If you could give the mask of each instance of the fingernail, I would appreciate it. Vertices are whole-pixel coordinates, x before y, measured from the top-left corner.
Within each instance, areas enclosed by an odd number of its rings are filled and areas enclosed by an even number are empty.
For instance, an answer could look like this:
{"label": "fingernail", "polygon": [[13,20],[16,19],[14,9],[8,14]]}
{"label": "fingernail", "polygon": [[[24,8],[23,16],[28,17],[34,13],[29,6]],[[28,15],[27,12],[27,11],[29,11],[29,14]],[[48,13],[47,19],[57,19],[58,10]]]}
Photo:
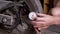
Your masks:
{"label": "fingernail", "polygon": [[38,30],[41,30],[41,28],[38,28]]}

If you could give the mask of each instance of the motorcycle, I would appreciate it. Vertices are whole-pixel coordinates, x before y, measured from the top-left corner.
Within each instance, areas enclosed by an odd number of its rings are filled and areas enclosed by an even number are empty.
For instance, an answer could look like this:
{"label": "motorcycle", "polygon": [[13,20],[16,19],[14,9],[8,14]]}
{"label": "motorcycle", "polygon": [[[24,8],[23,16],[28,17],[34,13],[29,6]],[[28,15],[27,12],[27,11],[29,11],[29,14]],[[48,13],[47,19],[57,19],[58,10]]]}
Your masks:
{"label": "motorcycle", "polygon": [[[43,10],[41,5],[40,0],[1,0],[0,3],[0,28],[5,31],[11,34],[36,34],[36,33],[32,25],[31,24],[30,19],[29,21],[28,15],[30,12],[43,13]],[[4,34],[5,34],[5,33],[4,32]]]}

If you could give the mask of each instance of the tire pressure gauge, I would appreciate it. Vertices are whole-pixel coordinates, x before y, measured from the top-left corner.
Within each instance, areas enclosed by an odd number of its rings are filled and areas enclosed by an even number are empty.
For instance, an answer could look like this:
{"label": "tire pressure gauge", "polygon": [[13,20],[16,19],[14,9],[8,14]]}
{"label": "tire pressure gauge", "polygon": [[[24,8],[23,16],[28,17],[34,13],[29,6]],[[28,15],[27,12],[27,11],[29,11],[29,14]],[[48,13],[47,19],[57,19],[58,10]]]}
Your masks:
{"label": "tire pressure gauge", "polygon": [[[30,12],[28,16],[30,20],[35,20],[37,16],[37,13],[33,12]],[[40,34],[41,34],[40,30],[37,29],[39,33]],[[41,17],[42,17],[42,16],[41,15]]]}
{"label": "tire pressure gauge", "polygon": [[34,12],[30,12],[28,17],[29,17],[30,20],[34,20],[37,16],[38,15]]}

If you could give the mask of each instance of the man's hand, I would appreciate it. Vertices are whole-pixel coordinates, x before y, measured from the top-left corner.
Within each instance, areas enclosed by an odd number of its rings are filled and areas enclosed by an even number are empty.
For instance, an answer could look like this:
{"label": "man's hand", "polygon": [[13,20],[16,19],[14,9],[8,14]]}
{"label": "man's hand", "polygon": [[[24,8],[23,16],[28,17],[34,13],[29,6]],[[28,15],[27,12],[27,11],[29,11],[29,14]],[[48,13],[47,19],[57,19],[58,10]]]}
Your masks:
{"label": "man's hand", "polygon": [[[44,14],[40,14],[39,12],[38,17],[37,16],[35,21],[32,21],[32,23],[35,29],[36,28],[39,30],[44,29],[53,24],[54,24],[54,17],[49,15]],[[42,17],[41,18],[41,16],[42,16]]]}

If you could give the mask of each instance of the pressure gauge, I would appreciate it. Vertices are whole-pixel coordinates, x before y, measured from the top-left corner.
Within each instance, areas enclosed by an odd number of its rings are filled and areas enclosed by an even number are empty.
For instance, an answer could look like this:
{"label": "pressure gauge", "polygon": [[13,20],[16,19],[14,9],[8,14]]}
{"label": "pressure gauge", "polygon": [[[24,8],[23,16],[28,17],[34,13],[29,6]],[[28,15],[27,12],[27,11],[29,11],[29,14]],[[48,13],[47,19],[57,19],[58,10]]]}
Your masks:
{"label": "pressure gauge", "polygon": [[30,20],[34,20],[37,16],[38,15],[34,12],[30,12],[28,16]]}

